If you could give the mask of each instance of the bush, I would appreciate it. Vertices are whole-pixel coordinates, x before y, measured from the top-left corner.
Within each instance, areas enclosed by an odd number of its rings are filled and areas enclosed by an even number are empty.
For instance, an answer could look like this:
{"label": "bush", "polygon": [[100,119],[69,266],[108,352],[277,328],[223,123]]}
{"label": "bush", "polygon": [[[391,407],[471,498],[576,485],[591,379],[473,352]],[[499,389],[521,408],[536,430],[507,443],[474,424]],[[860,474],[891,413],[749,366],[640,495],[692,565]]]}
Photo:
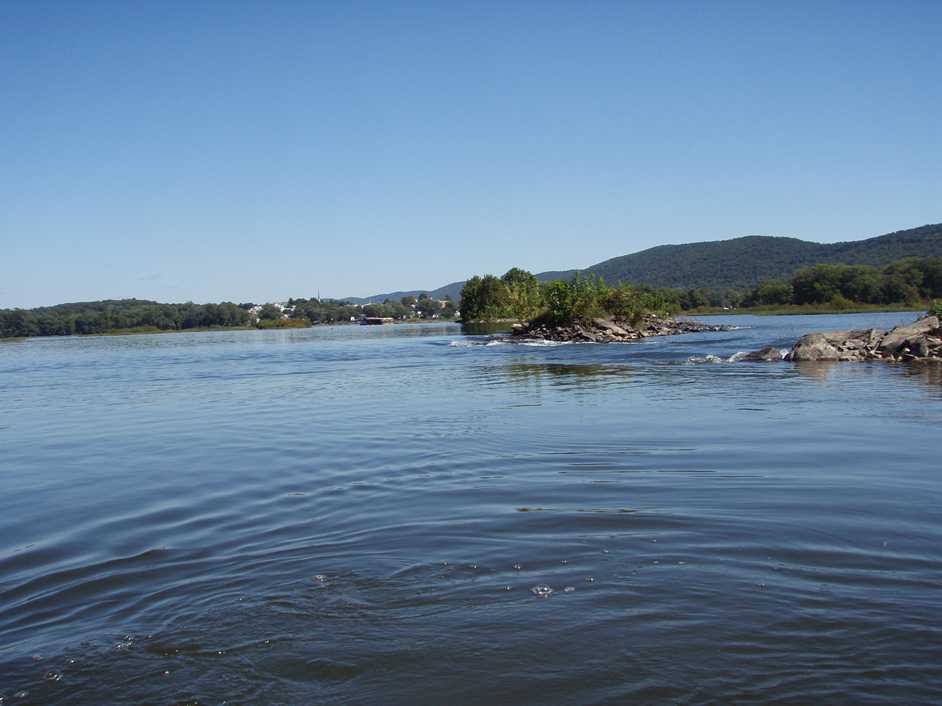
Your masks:
{"label": "bush", "polygon": [[830,306],[837,310],[844,310],[852,308],[854,306],[853,302],[848,299],[839,293],[833,295],[830,301]]}
{"label": "bush", "polygon": [[543,300],[546,308],[544,316],[552,323],[565,324],[588,320],[605,313],[603,305],[609,297],[611,291],[598,276],[583,277],[578,275],[571,281],[556,280],[546,283],[543,287]]}
{"label": "bush", "polygon": [[937,299],[929,303],[928,315],[932,316],[936,316],[942,319],[942,299]]}

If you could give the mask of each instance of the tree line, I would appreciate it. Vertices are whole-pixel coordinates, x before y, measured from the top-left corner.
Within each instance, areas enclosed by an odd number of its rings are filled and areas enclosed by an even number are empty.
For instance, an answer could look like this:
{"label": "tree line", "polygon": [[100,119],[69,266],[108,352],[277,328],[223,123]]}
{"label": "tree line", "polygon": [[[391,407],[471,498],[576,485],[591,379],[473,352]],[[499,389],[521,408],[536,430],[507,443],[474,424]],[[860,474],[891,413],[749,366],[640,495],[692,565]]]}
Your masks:
{"label": "tree line", "polygon": [[64,304],[27,310],[21,309],[0,310],[0,337],[53,336],[103,333],[114,330],[143,328],[165,330],[183,330],[196,328],[242,326],[250,324],[249,306],[228,302],[213,304],[165,304],[144,300],[128,299]]}
{"label": "tree line", "polygon": [[882,268],[860,265],[821,264],[800,271],[788,280],[772,280],[761,283],[743,298],[743,306],[796,305],[815,305],[828,304],[840,309],[851,304],[867,304],[920,306],[925,301],[942,297],[942,258],[937,257],[903,259]]}
{"label": "tree line", "polygon": [[856,304],[897,305],[915,307],[942,297],[942,257],[906,258],[883,268],[860,265],[821,264],[799,271],[789,280],[774,280],[763,282],[750,291],[658,288],[623,283],[610,287],[600,276],[577,274],[573,279],[539,282],[533,274],[515,267],[500,277],[492,275],[474,276],[465,283],[459,304],[463,321],[493,321],[502,319],[570,321],[606,315],[633,321],[647,313],[671,313],[709,308],[730,308],[791,305],[829,305],[838,310]]}
{"label": "tree line", "polygon": [[[597,274],[540,283],[532,273],[515,267],[500,277],[492,275],[474,276],[465,283],[459,304],[464,321],[491,321],[499,319],[533,320],[542,317],[562,322],[602,315],[634,320],[648,312],[673,313],[711,307],[747,307],[793,305],[828,305],[838,309],[857,304],[921,306],[926,301],[942,299],[942,258],[938,257],[906,258],[882,268],[860,265],[821,264],[802,270],[787,280],[767,280],[746,293],[740,290],[671,289],[625,284],[610,287]],[[166,304],[146,300],[129,299],[63,304],[49,307],[0,310],[0,337],[14,337],[91,334],[127,329],[181,330],[214,327],[239,327],[253,324],[252,303]],[[442,303],[425,294],[358,307],[342,300],[316,299],[290,299],[285,310],[293,320],[313,324],[345,322],[364,316],[400,319],[456,316],[455,304],[448,298]],[[262,307],[258,317],[265,322],[284,318],[283,310],[270,304]]]}
{"label": "tree line", "polygon": [[[300,299],[290,299],[287,304],[293,318],[305,318],[312,323],[332,323],[351,320],[361,316],[398,319],[402,320],[416,318],[453,318],[456,312],[454,303],[448,298],[443,302],[430,298],[428,294],[424,293],[418,297],[406,296],[396,301],[387,298],[384,302],[367,304],[362,307],[334,300]],[[264,307],[259,317],[265,318]]]}
{"label": "tree line", "polygon": [[343,301],[328,299],[291,299],[283,309],[273,304],[266,304],[258,308],[252,303],[168,304],[134,299],[71,303],[32,309],[0,309],[0,338],[42,336],[90,335],[126,330],[155,330],[164,331],[224,327],[246,327],[257,323],[252,311],[257,309],[258,326],[265,328],[284,325],[286,315],[291,325],[329,324],[354,320],[364,315],[400,319],[441,317],[448,318],[455,316],[455,306],[449,299],[442,303],[422,294],[418,299],[410,297],[360,307]]}

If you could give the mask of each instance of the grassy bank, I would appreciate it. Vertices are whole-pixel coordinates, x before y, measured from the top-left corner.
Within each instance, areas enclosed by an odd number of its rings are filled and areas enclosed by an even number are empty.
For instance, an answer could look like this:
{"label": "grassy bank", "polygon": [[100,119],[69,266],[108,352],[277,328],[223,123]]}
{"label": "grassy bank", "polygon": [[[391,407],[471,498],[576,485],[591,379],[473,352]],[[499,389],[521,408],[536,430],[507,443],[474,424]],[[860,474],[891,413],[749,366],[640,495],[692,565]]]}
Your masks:
{"label": "grassy bank", "polygon": [[257,322],[257,329],[285,329],[306,328],[312,326],[311,322],[306,319],[272,319],[266,320],[264,319]]}
{"label": "grassy bank", "polygon": [[[274,330],[308,328],[314,326],[358,325],[360,322],[340,321],[325,323],[312,323],[306,320],[292,319],[285,319],[281,320],[263,320],[254,325],[238,326],[220,326],[198,327],[182,329],[165,329],[149,326],[113,329],[104,332],[84,335],[95,336],[116,336],[146,334],[159,334],[205,332],[266,330]],[[454,323],[455,319],[426,319],[417,318],[411,319],[398,320],[392,323],[396,324],[411,323]],[[27,340],[22,338],[5,338],[0,340]]]}
{"label": "grassy bank", "polygon": [[99,333],[89,334],[74,334],[72,335],[105,336],[117,336],[126,335],[149,334],[186,333],[193,332],[227,331],[240,330],[254,330],[255,326],[219,326],[197,327],[182,329],[162,329],[157,327],[147,326],[112,329]]}
{"label": "grassy bank", "polygon": [[828,304],[816,304],[812,305],[775,305],[729,309],[713,307],[701,307],[681,312],[681,315],[691,316],[712,315],[757,315],[764,316],[787,315],[828,315],[862,313],[924,312],[927,308],[923,305],[916,307],[904,305],[883,305],[855,304],[845,307],[838,307]]}

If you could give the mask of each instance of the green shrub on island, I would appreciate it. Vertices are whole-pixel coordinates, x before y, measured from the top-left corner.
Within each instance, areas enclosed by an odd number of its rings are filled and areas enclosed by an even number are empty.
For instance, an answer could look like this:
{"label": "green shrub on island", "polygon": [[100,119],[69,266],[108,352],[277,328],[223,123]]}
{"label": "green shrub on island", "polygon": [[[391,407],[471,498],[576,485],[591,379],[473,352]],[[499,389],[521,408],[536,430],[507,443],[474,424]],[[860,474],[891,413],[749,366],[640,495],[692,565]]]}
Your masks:
{"label": "green shrub on island", "polygon": [[531,273],[514,268],[500,278],[492,275],[475,276],[466,283],[461,296],[460,310],[463,322],[490,322],[499,320],[538,321],[559,325],[605,317],[634,322],[649,313],[673,313],[681,308],[682,294],[671,290],[660,290],[623,284],[611,288],[598,276],[577,274],[572,280],[552,280],[540,284]]}
{"label": "green shrub on island", "polygon": [[600,277],[590,275],[586,278],[578,274],[570,281],[558,280],[548,282],[544,285],[543,292],[545,303],[544,311],[536,318],[555,324],[566,324],[578,321],[587,321],[606,314],[604,304],[608,302],[609,289]]}
{"label": "green shrub on island", "polygon": [[938,318],[942,319],[942,299],[936,299],[930,303],[930,306],[926,315],[940,317]]}

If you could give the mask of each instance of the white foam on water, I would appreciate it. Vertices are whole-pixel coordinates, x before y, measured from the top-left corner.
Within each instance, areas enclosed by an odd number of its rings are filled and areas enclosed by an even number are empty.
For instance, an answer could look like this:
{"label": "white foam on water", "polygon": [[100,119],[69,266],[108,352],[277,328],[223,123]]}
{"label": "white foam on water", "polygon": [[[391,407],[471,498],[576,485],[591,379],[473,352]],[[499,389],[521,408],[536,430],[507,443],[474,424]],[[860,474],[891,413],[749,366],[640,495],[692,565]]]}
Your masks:
{"label": "white foam on water", "polygon": [[[687,359],[689,363],[698,364],[736,363],[741,361],[751,352],[747,351],[740,351],[727,358],[711,354],[703,356],[691,356]],[[784,359],[788,351],[784,349],[779,349],[780,358]]]}
{"label": "white foam on water", "polygon": [[552,347],[564,345],[569,345],[575,342],[565,341],[556,341],[544,339],[529,339],[520,342],[518,345],[536,347]]}
{"label": "white foam on water", "polygon": [[690,356],[687,361],[694,364],[713,364],[725,362],[720,356],[712,355],[700,356]]}

